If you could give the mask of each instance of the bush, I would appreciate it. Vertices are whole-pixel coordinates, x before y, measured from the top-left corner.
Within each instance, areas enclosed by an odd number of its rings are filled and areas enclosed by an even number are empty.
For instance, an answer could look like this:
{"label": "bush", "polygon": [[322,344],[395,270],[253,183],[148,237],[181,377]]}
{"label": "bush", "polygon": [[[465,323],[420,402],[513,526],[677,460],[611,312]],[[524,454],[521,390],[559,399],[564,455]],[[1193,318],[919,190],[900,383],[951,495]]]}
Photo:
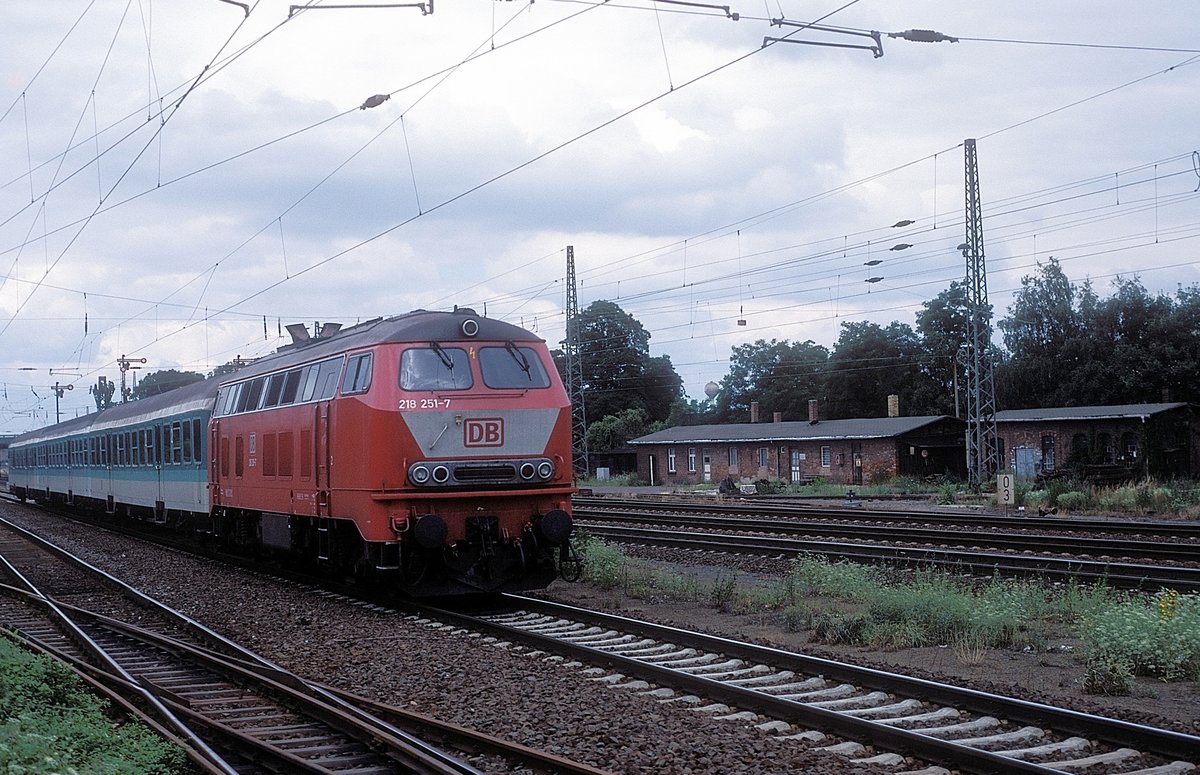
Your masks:
{"label": "bush", "polygon": [[1069,511],[1075,511],[1085,509],[1089,504],[1090,499],[1087,493],[1076,491],[1060,493],[1055,500],[1055,505],[1062,509]]}
{"label": "bush", "polygon": [[1195,595],[1181,595],[1169,590],[1150,602],[1131,599],[1094,612],[1082,621],[1081,636],[1091,660],[1104,664],[1101,670],[1111,672],[1111,664],[1127,665],[1132,675],[1156,676],[1164,680],[1200,679],[1200,599]]}

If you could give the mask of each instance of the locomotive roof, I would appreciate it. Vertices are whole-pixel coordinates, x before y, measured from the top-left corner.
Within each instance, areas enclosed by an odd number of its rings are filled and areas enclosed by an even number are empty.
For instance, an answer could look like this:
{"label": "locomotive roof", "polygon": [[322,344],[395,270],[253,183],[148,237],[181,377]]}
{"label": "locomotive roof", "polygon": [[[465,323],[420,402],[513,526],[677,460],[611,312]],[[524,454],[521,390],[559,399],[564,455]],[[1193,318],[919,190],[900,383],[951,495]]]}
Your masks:
{"label": "locomotive roof", "polygon": [[[413,342],[417,343],[473,340],[488,341],[544,342],[540,337],[518,326],[479,315],[470,309],[461,308],[451,312],[417,310],[395,317],[373,320],[338,331],[332,335],[314,338],[280,347],[276,353],[261,358],[231,374],[222,377],[222,383],[232,382],[310,362],[348,351],[379,344]],[[459,328],[468,318],[478,322],[478,333],[472,337],[465,336]]]}
{"label": "locomotive roof", "polygon": [[[386,319],[376,319],[340,330],[333,334],[282,347],[275,353],[261,358],[233,373],[207,379],[157,395],[122,404],[19,435],[13,441],[13,445],[62,438],[87,429],[99,430],[152,420],[192,410],[211,410],[219,385],[307,363],[347,351],[384,343],[478,340],[487,341],[544,342],[541,338],[518,326],[481,316],[466,307],[450,312],[418,310]],[[466,319],[475,319],[479,327],[475,337],[466,337],[459,328]]]}

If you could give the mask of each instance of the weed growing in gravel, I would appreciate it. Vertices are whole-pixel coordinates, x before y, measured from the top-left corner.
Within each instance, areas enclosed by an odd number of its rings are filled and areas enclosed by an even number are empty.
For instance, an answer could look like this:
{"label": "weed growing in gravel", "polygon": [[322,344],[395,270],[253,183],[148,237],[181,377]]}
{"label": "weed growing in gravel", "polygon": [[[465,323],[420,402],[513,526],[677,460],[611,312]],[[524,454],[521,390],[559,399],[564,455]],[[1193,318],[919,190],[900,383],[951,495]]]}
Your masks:
{"label": "weed growing in gravel", "polygon": [[171,745],[139,723],[114,724],[105,713],[105,703],[86,691],[83,684],[69,669],[50,658],[29,654],[5,637],[0,637],[0,772],[33,775],[66,772],[106,772],[167,774],[190,771],[183,750]]}
{"label": "weed growing in gravel", "polygon": [[1200,599],[1195,595],[1180,595],[1173,591],[1166,591],[1153,600],[1128,599],[1109,608],[1095,611],[1081,621],[1081,637],[1087,648],[1089,664],[1097,662],[1102,667],[1118,663],[1127,665],[1132,675],[1154,676],[1166,680],[1200,680]]}

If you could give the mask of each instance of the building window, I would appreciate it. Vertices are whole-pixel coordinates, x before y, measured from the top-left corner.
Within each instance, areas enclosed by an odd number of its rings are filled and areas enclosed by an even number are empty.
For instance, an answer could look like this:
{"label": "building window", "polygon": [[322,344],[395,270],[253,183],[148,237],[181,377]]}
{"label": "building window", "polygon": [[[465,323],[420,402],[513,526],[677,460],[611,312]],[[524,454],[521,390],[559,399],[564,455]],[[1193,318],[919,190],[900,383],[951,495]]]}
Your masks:
{"label": "building window", "polygon": [[760,468],[766,468],[769,463],[769,449],[766,447],[758,448],[758,464]]}
{"label": "building window", "polygon": [[1041,437],[1042,469],[1043,472],[1053,472],[1055,469],[1055,437],[1052,435],[1044,435]]}
{"label": "building window", "polygon": [[728,451],[729,461],[730,468],[737,467],[738,463],[738,449],[735,447],[730,447]]}
{"label": "building window", "polygon": [[694,473],[696,470],[696,451],[694,447],[688,447],[688,471]]}
{"label": "building window", "polygon": [[676,447],[670,447],[667,451],[667,469],[669,473],[676,473],[677,469],[676,452]]}
{"label": "building window", "polygon": [[831,467],[831,446],[821,446],[821,467]]}

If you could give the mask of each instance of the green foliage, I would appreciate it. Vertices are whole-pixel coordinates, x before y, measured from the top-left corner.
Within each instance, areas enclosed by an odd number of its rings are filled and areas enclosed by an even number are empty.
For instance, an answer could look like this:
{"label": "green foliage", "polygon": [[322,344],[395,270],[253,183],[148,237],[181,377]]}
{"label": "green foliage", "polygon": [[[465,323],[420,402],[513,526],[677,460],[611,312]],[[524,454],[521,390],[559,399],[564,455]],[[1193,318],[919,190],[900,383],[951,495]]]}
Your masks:
{"label": "green foliage", "polygon": [[589,424],[586,431],[586,439],[589,451],[594,452],[617,450],[625,447],[629,439],[646,434],[648,421],[646,411],[640,407],[633,407],[614,415],[609,415]]}
{"label": "green foliage", "polygon": [[1069,511],[1078,511],[1087,508],[1091,500],[1088,493],[1076,491],[1060,493],[1055,499],[1055,505],[1062,509]]}
{"label": "green foliage", "polygon": [[722,573],[713,585],[710,598],[713,606],[722,611],[729,611],[735,604],[737,589],[737,578],[736,573]]}
{"label": "green foliage", "polygon": [[717,417],[723,422],[750,422],[750,401],[758,401],[761,413],[768,418],[777,410],[788,420],[807,419],[807,401],[825,395],[829,350],[809,340],[801,343],[763,339],[731,348],[729,373],[722,381],[717,400]]}
{"label": "green foliage", "polygon": [[1200,596],[1165,592],[1158,599],[1150,601],[1131,599],[1092,613],[1081,622],[1081,637],[1088,649],[1089,658],[1107,667],[1115,664],[1126,665],[1134,675],[1154,676],[1166,680],[1200,680]]}
{"label": "green foliage", "polygon": [[7,638],[0,637],[0,708],[4,709],[0,729],[0,772],[24,775],[50,775],[54,773],[131,773],[166,774],[190,771],[184,752],[165,741],[137,722],[116,724],[105,715],[106,706],[99,698],[87,692],[85,686],[69,669],[50,658],[28,654]]}
{"label": "green foliage", "polygon": [[206,379],[203,375],[195,372],[167,369],[145,374],[130,392],[130,398],[135,400],[161,394]]}
{"label": "green foliage", "polygon": [[[650,357],[649,352],[650,335],[641,323],[613,302],[601,300],[592,303],[568,324],[572,335],[577,336],[580,346],[580,361],[588,414],[598,419],[620,414],[628,408],[641,408],[652,422],[665,419],[671,411],[673,403],[682,396],[682,380],[675,371],[668,356]],[[559,353],[555,356],[561,374],[565,367]]]}
{"label": "green foliage", "polygon": [[611,590],[621,586],[624,580],[625,557],[619,548],[600,539],[594,537],[580,529],[575,535],[576,547],[583,561],[583,580],[605,590]]}

